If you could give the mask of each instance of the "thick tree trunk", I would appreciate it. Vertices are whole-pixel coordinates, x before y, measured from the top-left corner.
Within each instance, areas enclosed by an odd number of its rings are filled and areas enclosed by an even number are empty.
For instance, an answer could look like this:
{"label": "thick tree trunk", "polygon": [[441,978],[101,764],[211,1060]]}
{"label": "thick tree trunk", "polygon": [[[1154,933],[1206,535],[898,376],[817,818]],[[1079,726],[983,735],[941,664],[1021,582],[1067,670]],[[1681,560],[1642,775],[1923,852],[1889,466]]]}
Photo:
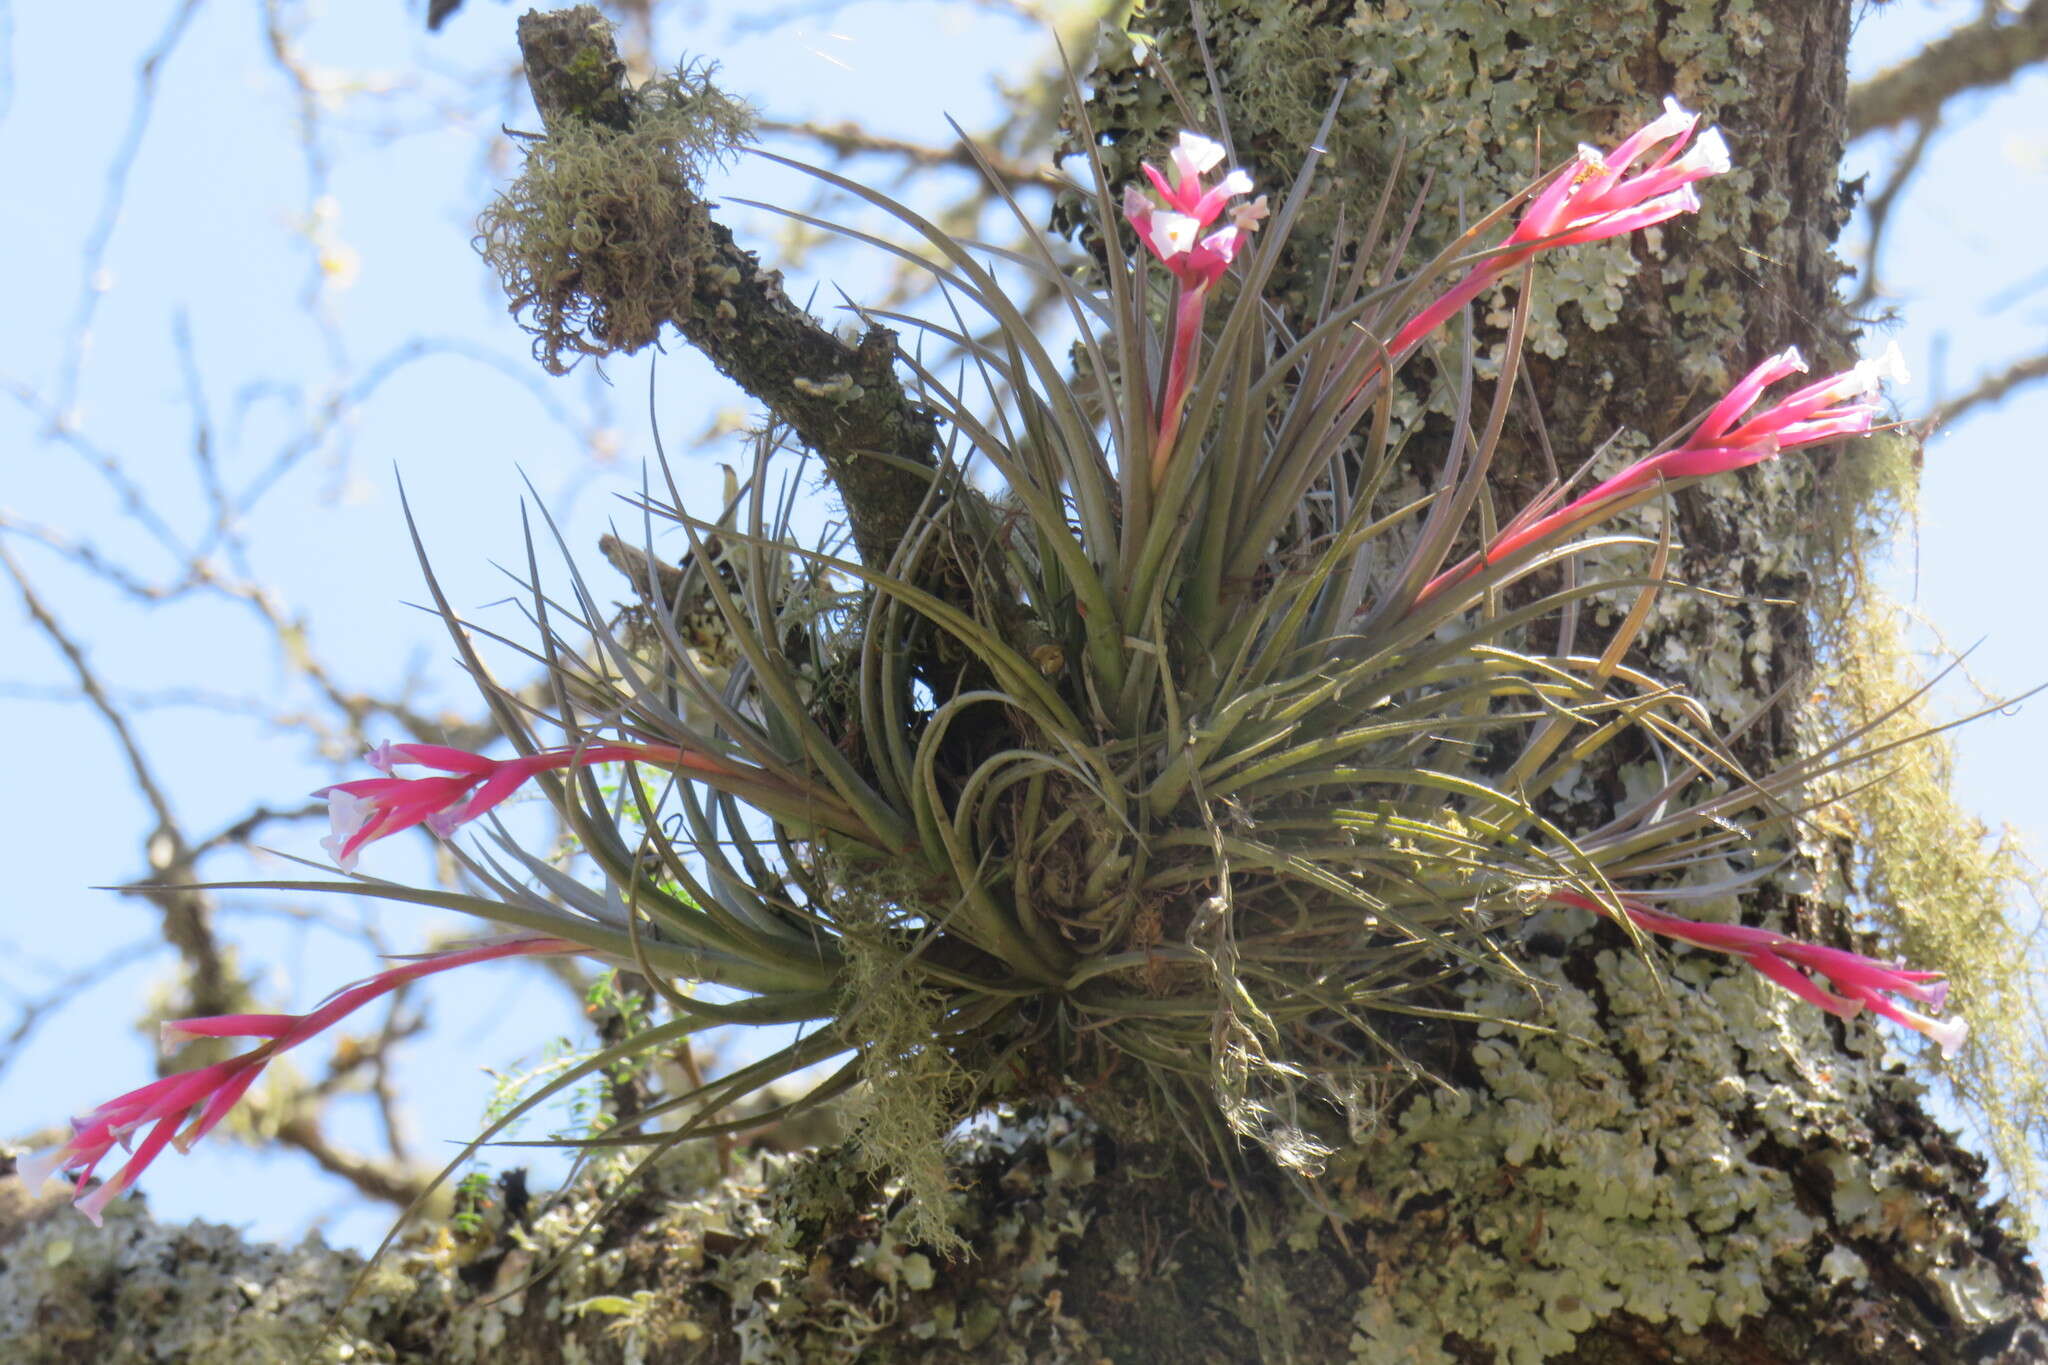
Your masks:
{"label": "thick tree trunk", "polygon": [[[1448,1085],[1388,1094],[1379,1131],[1359,1134],[1312,1189],[1272,1176],[1212,1177],[1144,1138],[1147,1118],[1110,1084],[1058,1108],[984,1126],[960,1153],[956,1222],[973,1255],[949,1264],[902,1240],[899,1207],[837,1155],[760,1155],[721,1179],[705,1154],[679,1156],[600,1217],[595,1241],[528,1285],[590,1215],[605,1180],[529,1229],[401,1250],[344,1307],[321,1359],[533,1362],[869,1359],[1170,1362],[1956,1362],[2042,1358],[2041,1279],[1982,1185],[1984,1166],[1928,1118],[1919,1084],[1884,1058],[1878,1033],[1813,1011],[1742,970],[1690,954],[1658,974],[1613,929],[1560,913],[1530,922],[1528,969],[1552,987],[1540,1000],[1492,977],[1465,987],[1473,1012],[1539,1026],[1462,1032]],[[1847,0],[1759,0],[1756,4],[1208,1],[1205,32],[1237,154],[1270,184],[1292,172],[1340,76],[1352,77],[1328,159],[1333,197],[1300,233],[1370,205],[1400,143],[1412,184],[1433,173],[1419,238],[1439,242],[1460,211],[1481,212],[1577,140],[1610,142],[1672,93],[1725,127],[1738,159],[1701,214],[1634,241],[1586,249],[1547,274],[1530,345],[1550,445],[1567,471],[1617,433],[1616,457],[1671,429],[1749,363],[1794,342],[1825,364],[1849,355],[1829,246],[1846,209],[1836,174],[1843,117]],[[63,1207],[0,1209],[0,1357],[12,1361],[256,1361],[295,1358],[346,1294],[356,1263],[318,1247],[256,1248],[217,1228],[161,1228],[131,1209],[96,1233]],[[1649,639],[1650,667],[1686,682],[1726,722],[1814,668],[1807,624],[1819,574],[1840,553],[1845,515],[1823,461],[1785,460],[1679,498],[1686,578],[1766,606],[1668,599]],[[1109,62],[1088,113],[1125,174],[1183,122],[1161,87]],[[1184,0],[1165,0],[1141,20],[1181,94],[1203,106],[1207,81]],[[1825,936],[1845,920],[1825,877],[1811,895],[1778,886],[1748,908]],[[1570,819],[1599,819],[1619,797],[1626,775],[1591,771],[1558,798]],[[1764,762],[1797,746],[1799,716],[1777,710],[1744,738],[1746,757]]]}

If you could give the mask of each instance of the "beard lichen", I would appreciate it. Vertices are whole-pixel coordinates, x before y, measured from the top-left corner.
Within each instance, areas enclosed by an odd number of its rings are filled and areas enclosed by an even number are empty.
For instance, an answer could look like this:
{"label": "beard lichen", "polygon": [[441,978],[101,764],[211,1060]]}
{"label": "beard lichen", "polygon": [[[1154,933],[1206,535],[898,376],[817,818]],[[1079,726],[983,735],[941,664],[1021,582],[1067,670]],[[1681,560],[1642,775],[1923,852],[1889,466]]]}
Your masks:
{"label": "beard lichen", "polygon": [[1831,480],[1823,528],[1830,537],[1815,610],[1824,672],[1816,703],[1825,723],[1839,732],[1875,723],[1866,746],[1884,752],[1877,771],[1859,770],[1843,778],[1832,813],[1853,851],[1843,870],[1851,895],[1877,919],[1890,949],[1946,972],[1959,1008],[1974,1022],[1968,1045],[1939,1064],[1976,1137],[1990,1149],[2015,1199],[2006,1207],[2030,1231],[2048,1183],[2042,1154],[2048,1139],[2048,1005],[2038,954],[2039,924],[2027,911],[2042,904],[2048,881],[2012,828],[1992,828],[1960,805],[1952,789],[1956,753],[1930,695],[1927,669],[1914,655],[1908,612],[1875,579],[1875,561],[1900,540],[1915,518],[1921,439],[1908,427],[1875,438]]}
{"label": "beard lichen", "polygon": [[727,163],[750,139],[756,111],[712,85],[710,64],[688,64],[633,91],[634,115],[626,132],[570,117],[528,147],[524,171],[480,216],[474,245],[500,277],[514,315],[534,338],[534,356],[552,373],[566,373],[581,356],[632,352],[654,341],[663,322],[688,310],[712,225],[700,193],[707,169]]}
{"label": "beard lichen", "polygon": [[967,1250],[950,1219],[952,1180],[949,1170],[949,1139],[971,1080],[944,1044],[946,1002],[905,959],[909,934],[891,923],[903,901],[883,894],[873,873],[840,880],[841,947],[846,956],[842,1025],[860,1047],[863,1085],[849,1096],[841,1113],[864,1168],[879,1178],[899,1181],[906,1203],[904,1222],[908,1237],[951,1257]]}

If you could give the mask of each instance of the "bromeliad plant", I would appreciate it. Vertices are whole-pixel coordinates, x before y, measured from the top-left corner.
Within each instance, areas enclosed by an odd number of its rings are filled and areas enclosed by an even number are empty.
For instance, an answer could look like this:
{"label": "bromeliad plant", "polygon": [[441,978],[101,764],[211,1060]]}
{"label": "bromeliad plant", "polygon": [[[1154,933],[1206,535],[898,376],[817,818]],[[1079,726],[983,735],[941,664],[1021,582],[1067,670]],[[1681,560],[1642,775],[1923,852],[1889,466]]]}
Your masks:
{"label": "bromeliad plant", "polygon": [[[1610,152],[1588,148],[1403,277],[1373,267],[1410,254],[1377,220],[1359,240],[1330,244],[1331,273],[1317,317],[1296,331],[1262,297],[1315,172],[1312,155],[1276,210],[1212,140],[1190,132],[1119,201],[1094,161],[1100,288],[1085,286],[1045,240],[1008,262],[1056,291],[1073,331],[1071,371],[977,251],[871,189],[813,170],[921,235],[928,254],[890,248],[930,270],[955,309],[953,325],[875,314],[954,352],[973,385],[948,385],[917,348],[900,359],[919,397],[949,428],[957,467],[984,466],[1002,484],[1001,513],[963,494],[925,520],[887,565],[796,549],[767,494],[780,445],[762,437],[751,479],[715,524],[691,516],[674,488],[639,499],[646,544],[668,523],[691,545],[682,573],[648,571],[631,639],[621,637],[580,577],[565,602],[532,583],[533,646],[554,704],[538,712],[494,681],[429,572],[436,603],[517,756],[499,760],[423,743],[384,747],[371,760],[386,774],[334,786],[331,855],[347,871],[373,842],[418,825],[447,840],[475,885],[458,894],[367,879],[287,883],[455,908],[522,932],[511,942],[401,967],[299,1019],[185,1021],[184,1031],[266,1038],[251,1054],[110,1101],[45,1166],[91,1172],[113,1143],[146,1132],[118,1190],[174,1136],[203,1137],[273,1056],[386,982],[490,955],[578,951],[633,965],[663,987],[673,1019],[559,1077],[535,1102],[620,1059],[719,1022],[811,1021],[801,1040],[734,1075],[660,1104],[671,1137],[719,1130],[732,1100],[825,1057],[853,1054],[816,1097],[865,1084],[862,1141],[912,1179],[939,1237],[941,1169],[920,1161],[982,1096],[1126,1070],[1187,1111],[1307,1172],[1328,1152],[1315,1111],[1342,1122],[1383,1070],[1424,1065],[1416,1039],[1459,1015],[1457,977],[1517,970],[1503,933],[1546,904],[1605,915],[1627,933],[1733,955],[1797,996],[1844,1017],[1867,1008],[1953,1049],[1963,1025],[1906,1007],[1943,1005],[1939,978],[1757,928],[1686,920],[1650,900],[1731,891],[1761,875],[1811,782],[1845,763],[1858,738],[1762,778],[1739,772],[1700,705],[1627,662],[1668,574],[1671,545],[1601,528],[1690,481],[1870,430],[1888,363],[1864,364],[1756,407],[1804,362],[1791,350],[1758,364],[1688,431],[1576,497],[1555,489],[1493,529],[1473,525],[1506,424],[1536,265],[1553,248],[1622,235],[1696,209],[1695,184],[1729,165],[1719,134],[1674,104]],[[1447,371],[1448,435],[1430,492],[1401,504],[1393,475],[1421,438],[1396,435],[1396,399],[1429,371],[1416,357],[1466,307],[1499,287],[1517,294],[1485,403],[1470,334]],[[1560,828],[1540,798],[1573,765],[1622,738],[1664,766],[1664,788],[1596,829]],[[526,784],[543,789],[601,876],[602,890],[523,848],[500,826],[466,847],[457,834]],[[970,611],[921,585],[934,542],[979,536],[1000,552]],[[1596,655],[1547,646],[1555,619],[1601,597],[1626,601],[1621,625]],[[1638,547],[1642,571],[1590,583],[1553,571],[1586,551]],[[709,606],[728,662],[713,670],[681,617]],[[727,987],[727,1004],[674,988],[687,980]],[[1731,858],[1753,865],[1748,877],[1702,883]]]}

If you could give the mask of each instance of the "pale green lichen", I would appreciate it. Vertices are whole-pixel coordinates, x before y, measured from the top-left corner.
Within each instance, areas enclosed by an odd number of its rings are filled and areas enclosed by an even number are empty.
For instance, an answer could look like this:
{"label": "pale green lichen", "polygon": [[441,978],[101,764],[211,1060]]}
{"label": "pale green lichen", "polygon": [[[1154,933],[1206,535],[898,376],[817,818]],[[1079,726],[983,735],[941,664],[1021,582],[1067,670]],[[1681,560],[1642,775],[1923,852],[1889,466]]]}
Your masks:
{"label": "pale green lichen", "polygon": [[[1499,1361],[1531,1364],[1571,1350],[1580,1334],[1617,1311],[1692,1334],[1764,1313],[1771,1290],[1810,1271],[1831,1284],[1868,1276],[1859,1247],[1880,1247],[1939,1284],[1960,1335],[2025,1312],[1969,1248],[1950,1244],[1938,1221],[1912,1221],[1936,1172],[1842,1117],[1869,1113],[1912,1084],[1883,1064],[1880,1040],[1863,1024],[1853,1025],[1846,1052],[1826,1037],[1826,1019],[1765,982],[1703,954],[1688,954],[1661,975],[1639,953],[1600,950],[1593,993],[1567,982],[1557,958],[1530,966],[1549,986],[1541,1002],[1497,979],[1475,979],[1466,995],[1474,1013],[1544,1024],[1555,1032],[1535,1037],[1484,1024],[1471,1054],[1477,1086],[1422,1094],[1401,1114],[1393,1140],[1361,1154],[1342,1182],[1341,1211],[1372,1231],[1365,1249],[1382,1269],[1354,1312],[1353,1358],[1364,1364],[1455,1362],[1449,1338],[1493,1348]],[[1777,1148],[1812,1154],[1834,1181],[1832,1209],[1817,1212]],[[1574,939],[1597,931],[1588,915],[1545,914],[1533,927]],[[1901,1359],[1915,1346],[1896,1327],[1881,1324]]]}
{"label": "pale green lichen", "polygon": [[[1058,1111],[1023,1119],[993,1117],[959,1140],[963,1167],[986,1172],[997,1197],[975,1220],[976,1272],[967,1286],[946,1282],[931,1244],[920,1242],[900,1182],[864,1183],[856,1166],[835,1155],[756,1153],[722,1176],[707,1146],[678,1148],[626,1187],[631,1160],[614,1154],[590,1163],[583,1178],[521,1228],[505,1229],[482,1260],[439,1232],[397,1247],[350,1298],[360,1259],[309,1240],[293,1249],[252,1245],[224,1226],[152,1224],[140,1199],[115,1204],[103,1229],[89,1227],[56,1198],[19,1223],[0,1218],[0,1359],[11,1365],[186,1362],[286,1365],[430,1361],[437,1365],[570,1365],[739,1359],[754,1365],[804,1365],[822,1359],[925,1357],[930,1350],[971,1355],[995,1339],[1071,1343],[1075,1359],[1094,1359],[1086,1329],[1060,1312],[1065,1264],[1090,1230],[1096,1133],[1071,1113]],[[604,1239],[586,1237],[602,1212]],[[1008,1352],[974,1358],[1025,1361]]]}
{"label": "pale green lichen", "polygon": [[[152,1223],[140,1199],[116,1202],[101,1229],[86,1224],[60,1198],[45,1201],[0,1243],[0,1357],[15,1365],[69,1365],[84,1358],[116,1365],[177,1361],[232,1361],[260,1365],[392,1360],[394,1356],[362,1335],[370,1321],[447,1287],[431,1274],[417,1281],[392,1266],[374,1274],[340,1314],[337,1333],[314,1351],[315,1338],[348,1293],[361,1261],[330,1250],[314,1234],[294,1248],[250,1245],[232,1228],[201,1222],[176,1227]],[[110,1334],[107,1325],[124,1323],[129,1330]]]}
{"label": "pale green lichen", "polygon": [[[1308,207],[1297,231],[1307,241],[1328,240],[1340,203],[1353,227],[1368,220],[1397,147],[1403,149],[1413,186],[1430,179],[1422,201],[1426,249],[1439,244],[1427,234],[1475,215],[1518,190],[1577,139],[1595,140],[1668,94],[1738,127],[1766,124],[1750,116],[1739,57],[1763,41],[1762,22],[1747,4],[1603,8],[1603,51],[1656,51],[1668,66],[1650,89],[1630,63],[1561,65],[1586,50],[1584,6],[1564,3],[1501,5],[1490,0],[1357,5],[1334,21],[1329,11],[1250,0],[1218,0],[1203,7],[1226,89],[1241,93],[1232,124],[1255,171],[1274,180],[1287,175],[1316,130],[1340,74],[1351,79],[1321,173],[1324,193]],[[1532,350],[1554,356],[1564,349],[1563,310],[1597,332],[1619,321],[1640,273],[1658,279],[1673,358],[1719,380],[1747,310],[1715,301],[1723,289],[1664,251],[1661,235],[1680,232],[1738,270],[1733,242],[1748,246],[1757,225],[1784,222],[1787,200],[1741,166],[1739,138],[1736,163],[1702,214],[1630,244],[1601,243],[1551,254],[1529,329]],[[1113,180],[1136,175],[1138,161],[1169,139],[1185,115],[1151,82],[1131,75],[1128,57],[1111,52],[1095,101],[1120,131],[1152,130],[1105,150]],[[1148,31],[1142,11],[1130,21],[1134,32]]]}
{"label": "pale green lichen", "polygon": [[579,356],[631,352],[655,340],[663,321],[689,312],[697,282],[697,262],[710,240],[711,224],[698,193],[708,168],[725,162],[750,140],[756,114],[711,83],[712,67],[686,65],[633,91],[630,132],[567,118],[529,149],[522,174],[480,215],[475,246],[500,277],[514,314],[534,337],[535,356],[553,373],[565,372]]}

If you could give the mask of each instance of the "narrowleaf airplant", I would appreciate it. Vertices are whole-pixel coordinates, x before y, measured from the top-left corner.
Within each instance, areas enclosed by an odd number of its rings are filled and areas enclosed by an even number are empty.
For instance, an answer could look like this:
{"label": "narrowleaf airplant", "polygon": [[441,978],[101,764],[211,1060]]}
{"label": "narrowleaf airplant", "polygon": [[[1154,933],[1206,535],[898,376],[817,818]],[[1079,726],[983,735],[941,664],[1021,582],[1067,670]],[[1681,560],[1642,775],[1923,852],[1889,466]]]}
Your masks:
{"label": "narrowleaf airplant", "polygon": [[[673,1018],[569,1071],[535,1101],[627,1055],[723,1022],[807,1021],[801,1041],[651,1111],[665,1140],[724,1130],[734,1100],[818,1061],[851,1054],[813,1098],[863,1087],[861,1141],[906,1176],[943,1242],[943,1134],[980,1101],[1124,1075],[1212,1153],[1254,1143],[1287,1168],[1312,1174],[1389,1074],[1422,1075],[1463,1026],[1451,982],[1475,970],[1519,975],[1510,930],[1540,906],[1571,907],[1609,918],[1641,947],[1654,937],[1737,956],[1792,993],[1845,1017],[1864,1007],[1955,1048],[1963,1026],[1899,1003],[1941,1009],[1939,978],[1759,928],[1694,921],[1650,902],[1730,893],[1765,875],[1818,779],[1859,758],[1859,734],[1769,775],[1741,772],[1702,706],[1629,661],[1656,594],[1670,589],[1671,544],[1604,528],[1697,479],[1871,429],[1886,362],[1860,365],[1756,408],[1804,362],[1792,350],[1760,362],[1690,429],[1581,494],[1556,486],[1494,525],[1487,480],[1519,382],[1523,323],[1546,251],[1641,230],[1697,208],[1696,185],[1729,165],[1721,136],[1674,103],[1608,153],[1587,147],[1422,262],[1387,213],[1327,249],[1327,282],[1311,323],[1294,330],[1262,295],[1316,171],[1313,152],[1274,207],[1215,140],[1187,132],[1140,186],[1113,186],[1091,159],[1097,262],[1081,271],[1018,210],[1032,249],[1009,253],[960,241],[877,191],[825,170],[798,168],[892,216],[921,246],[845,231],[931,271],[951,320],[863,315],[920,335],[899,366],[952,443],[929,510],[886,564],[796,544],[773,486],[785,442],[762,434],[752,470],[714,520],[692,516],[672,481],[637,498],[641,606],[624,632],[580,575],[552,595],[528,535],[531,641],[510,641],[546,678],[547,706],[495,680],[429,571],[428,586],[515,757],[400,743],[371,756],[384,775],[333,786],[330,853],[346,872],[374,841],[418,825],[445,840],[472,883],[464,892],[418,890],[367,877],[267,884],[457,908],[517,935],[393,969],[306,1016],[181,1021],[181,1033],[265,1039],[245,1056],[136,1091],[95,1111],[41,1168],[90,1172],[114,1142],[148,1128],[129,1167],[80,1203],[92,1215],[172,1138],[204,1136],[273,1056],[394,982],[491,956],[578,952],[633,966],[660,985]],[[1591,753],[1624,740],[1662,765],[1662,787],[1597,828],[1561,828],[1542,795]],[[603,887],[522,847],[489,813],[527,783],[547,793]],[[1434,488],[1403,502],[1393,475],[1423,429],[1393,418],[1408,392],[1446,408]],[[928,579],[935,545],[965,535],[996,548],[986,581],[942,593]],[[1620,621],[1596,653],[1557,646],[1556,620],[1599,599]],[[1005,288],[1019,274],[1056,293],[1066,332],[1045,334]],[[1563,569],[1589,549],[1635,548],[1640,571],[1588,582]],[[1464,318],[1473,302],[1516,299],[1485,361]],[[687,611],[720,624],[719,661],[677,623]],[[689,543],[680,571],[653,553],[660,527]],[[526,181],[512,200],[546,204],[548,183]],[[501,213],[493,252],[520,250]]]}

